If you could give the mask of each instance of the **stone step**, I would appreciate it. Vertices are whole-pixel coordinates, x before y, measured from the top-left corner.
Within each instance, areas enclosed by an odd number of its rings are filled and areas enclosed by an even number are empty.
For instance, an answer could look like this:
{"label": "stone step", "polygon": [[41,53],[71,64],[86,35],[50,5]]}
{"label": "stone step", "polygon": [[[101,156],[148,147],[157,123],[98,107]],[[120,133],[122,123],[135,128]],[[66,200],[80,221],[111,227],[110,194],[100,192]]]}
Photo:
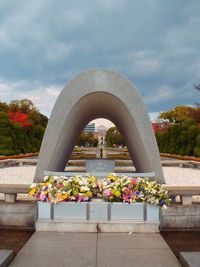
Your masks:
{"label": "stone step", "polygon": [[0,267],[7,267],[9,265],[12,260],[14,256],[13,251],[11,250],[0,250]]}
{"label": "stone step", "polygon": [[200,265],[200,252],[181,252],[180,255],[180,261],[183,267],[199,267]]}
{"label": "stone step", "polygon": [[98,233],[96,232],[105,233],[158,233],[159,231],[159,222],[128,222],[124,221],[108,222],[103,222],[73,221],[68,221],[58,220],[54,221],[46,220],[38,220],[36,224],[36,231],[45,231],[68,232],[79,232]]}

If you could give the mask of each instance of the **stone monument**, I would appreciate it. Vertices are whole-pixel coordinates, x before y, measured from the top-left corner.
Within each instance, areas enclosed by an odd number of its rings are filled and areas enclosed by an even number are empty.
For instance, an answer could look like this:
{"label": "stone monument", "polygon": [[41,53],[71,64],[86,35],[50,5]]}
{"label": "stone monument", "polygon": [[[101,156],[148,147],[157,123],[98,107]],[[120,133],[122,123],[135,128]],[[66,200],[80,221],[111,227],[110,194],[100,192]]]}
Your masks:
{"label": "stone monument", "polygon": [[76,141],[80,133],[87,124],[92,120],[98,118],[105,118],[113,122],[121,132],[125,140],[137,172],[143,173],[148,172],[154,172],[157,180],[163,184],[164,178],[157,145],[150,120],[142,99],[134,85],[125,77],[121,74],[107,69],[89,69],[75,76],[64,88],[60,94],[55,104],[47,126],[41,147],[35,175],[35,180],[41,180],[43,176],[44,171],[60,172],[64,171],[66,163],[69,159]]}

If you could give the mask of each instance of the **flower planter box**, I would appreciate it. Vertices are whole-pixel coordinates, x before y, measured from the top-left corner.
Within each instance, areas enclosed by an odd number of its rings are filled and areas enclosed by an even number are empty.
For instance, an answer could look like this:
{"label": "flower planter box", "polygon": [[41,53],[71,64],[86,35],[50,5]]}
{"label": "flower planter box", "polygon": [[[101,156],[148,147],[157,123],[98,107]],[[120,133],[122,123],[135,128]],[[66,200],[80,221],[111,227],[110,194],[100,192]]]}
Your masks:
{"label": "flower planter box", "polygon": [[144,203],[130,203],[132,204],[124,203],[112,203],[111,206],[111,221],[114,220],[124,220],[139,221],[143,221],[144,219]]}
{"label": "flower planter box", "polygon": [[83,221],[87,219],[87,202],[64,202],[62,203],[54,204],[54,212],[53,219],[58,220],[62,219],[67,220],[83,220]]}
{"label": "flower planter box", "polygon": [[146,204],[146,220],[148,221],[152,221],[156,222],[160,221],[160,206],[148,204]]}
{"label": "flower planter box", "polygon": [[108,220],[108,204],[109,203],[101,201],[103,202],[90,202],[89,205],[89,220],[94,221],[104,221]]}
{"label": "flower planter box", "polygon": [[51,203],[49,202],[43,202],[39,201],[37,202],[38,208],[38,219],[49,219],[50,221],[51,217]]}
{"label": "flower planter box", "polygon": [[160,207],[154,205],[143,203],[134,203],[130,204],[126,203],[110,203],[102,201],[95,201],[90,202],[64,202],[55,204],[48,202],[38,202],[38,220],[49,220],[54,219],[54,220],[85,221],[87,220],[96,222],[101,221],[109,221],[107,220],[116,221],[140,221],[155,222],[159,222],[160,218]]}

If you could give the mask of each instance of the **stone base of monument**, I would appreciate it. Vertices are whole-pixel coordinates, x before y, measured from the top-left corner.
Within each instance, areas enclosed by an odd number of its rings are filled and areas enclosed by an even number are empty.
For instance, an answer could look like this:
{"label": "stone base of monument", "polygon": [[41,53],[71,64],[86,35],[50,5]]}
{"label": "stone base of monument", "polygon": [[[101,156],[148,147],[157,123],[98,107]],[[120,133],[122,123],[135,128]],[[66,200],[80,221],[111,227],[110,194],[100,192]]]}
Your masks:
{"label": "stone base of monument", "polygon": [[158,232],[160,221],[160,208],[157,206],[151,205],[144,203],[134,203],[130,204],[124,203],[109,203],[101,201],[97,202],[82,202],[78,203],[72,202],[64,202],[56,204],[50,203],[38,202],[38,216],[36,224],[36,230],[41,231],[82,232],[152,232]]}
{"label": "stone base of monument", "polygon": [[52,220],[54,221],[46,220],[38,220],[36,224],[36,231],[44,231],[67,232],[89,232],[93,233],[98,232],[105,232],[112,233],[110,232],[119,233],[155,233],[159,232],[159,222],[139,222],[133,221],[135,222],[125,221],[119,221],[111,222],[113,221],[105,222],[97,222],[85,221],[79,222],[81,221],[76,221]]}

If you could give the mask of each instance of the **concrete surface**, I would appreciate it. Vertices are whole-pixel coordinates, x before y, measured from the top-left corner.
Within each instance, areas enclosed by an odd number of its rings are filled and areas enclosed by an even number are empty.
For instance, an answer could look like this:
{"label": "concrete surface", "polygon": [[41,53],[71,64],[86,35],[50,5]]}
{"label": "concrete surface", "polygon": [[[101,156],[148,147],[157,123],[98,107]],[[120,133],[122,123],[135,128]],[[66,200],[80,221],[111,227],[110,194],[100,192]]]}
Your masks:
{"label": "concrete surface", "polygon": [[0,203],[0,227],[15,227],[30,228],[34,228],[35,226],[36,215],[37,209],[36,203],[28,201],[21,201],[13,203],[9,203],[2,201]]}
{"label": "concrete surface", "polygon": [[164,178],[157,145],[150,120],[148,114],[141,97],[138,91],[128,79],[122,75],[113,71],[104,69],[91,69],[83,72],[74,77],[64,88],[60,94],[55,104],[50,117],[41,146],[40,153],[36,170],[35,179],[41,180],[43,176],[43,171],[63,171],[65,167],[66,163],[69,159],[74,146],[77,139],[84,126],[92,120],[101,117],[111,120],[118,128],[126,141],[131,157],[134,162],[137,172],[156,172],[156,177],[160,182],[164,182]]}
{"label": "concrete surface", "polygon": [[163,229],[200,229],[200,206],[198,205],[194,205],[186,207],[177,205],[173,205],[166,208],[168,209],[163,209],[161,212],[161,217],[160,228]]}
{"label": "concrete surface", "polygon": [[199,267],[200,265],[200,252],[181,252],[180,255],[180,261],[183,267]]}
{"label": "concrete surface", "polygon": [[107,232],[116,233],[126,233],[130,232],[137,233],[158,233],[159,231],[159,222],[129,222],[125,221],[117,222],[92,222],[84,221],[86,222],[79,221],[81,222],[75,221],[63,221],[63,219],[61,220],[52,220],[54,221],[46,220],[38,220],[36,223],[36,231],[46,231],[67,232],[77,232],[82,233],[80,232],[94,233],[99,232],[103,233]]}
{"label": "concrete surface", "polygon": [[13,251],[11,250],[0,250],[0,267],[7,267],[12,260],[13,258]]}
{"label": "concrete surface", "polygon": [[75,233],[66,233],[44,232],[36,232],[30,239],[19,253],[9,267],[46,267],[64,266],[77,267],[113,267],[136,267],[181,267],[176,258],[160,235],[161,234],[115,234]]}

